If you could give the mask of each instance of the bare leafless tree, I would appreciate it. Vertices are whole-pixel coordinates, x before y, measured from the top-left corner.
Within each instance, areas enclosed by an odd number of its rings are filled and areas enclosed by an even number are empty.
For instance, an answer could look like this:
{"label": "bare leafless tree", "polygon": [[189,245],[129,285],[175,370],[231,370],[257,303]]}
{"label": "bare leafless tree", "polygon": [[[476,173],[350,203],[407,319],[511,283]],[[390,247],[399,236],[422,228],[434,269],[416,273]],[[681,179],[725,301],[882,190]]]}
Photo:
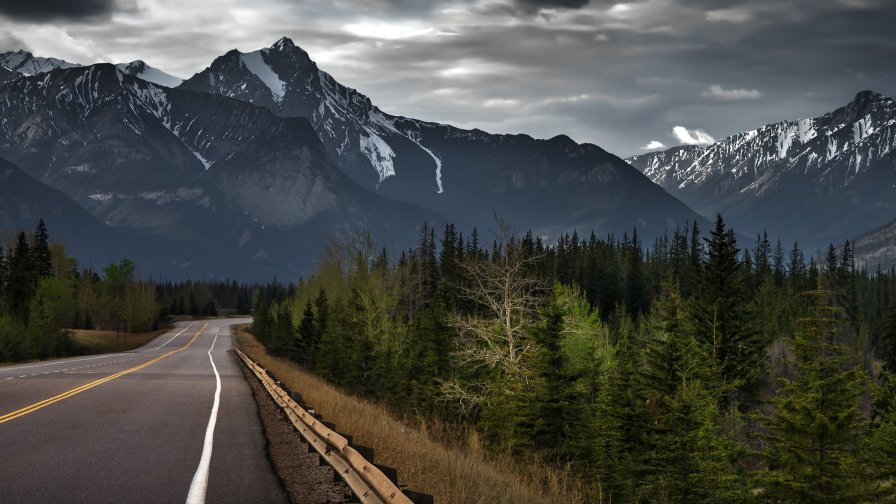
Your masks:
{"label": "bare leafless tree", "polygon": [[[523,358],[532,347],[531,334],[547,287],[546,282],[534,273],[539,257],[529,254],[506,231],[499,242],[498,257],[469,259],[460,264],[462,281],[455,286],[460,297],[469,301],[476,306],[475,315],[456,314],[452,318],[452,324],[458,332],[459,344],[454,356],[456,364],[462,369],[473,372],[489,369],[512,379],[525,378]],[[443,390],[447,398],[462,408],[468,408],[470,402],[485,401],[488,395],[484,383],[469,383],[465,386],[454,382],[444,383]]]}

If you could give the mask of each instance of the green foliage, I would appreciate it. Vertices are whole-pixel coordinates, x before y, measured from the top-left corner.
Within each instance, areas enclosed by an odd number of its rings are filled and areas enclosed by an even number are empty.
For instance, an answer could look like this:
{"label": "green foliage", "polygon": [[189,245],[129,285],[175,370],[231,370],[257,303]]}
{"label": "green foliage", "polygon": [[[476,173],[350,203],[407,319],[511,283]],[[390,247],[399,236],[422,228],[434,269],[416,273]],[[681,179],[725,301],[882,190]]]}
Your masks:
{"label": "green foliage", "polygon": [[850,350],[838,341],[844,324],[839,318],[842,309],[831,305],[831,291],[810,291],[805,294],[810,300],[809,316],[800,320],[799,329],[793,343],[795,373],[792,379],[785,379],[783,387],[773,401],[773,412],[762,420],[767,432],[762,436],[769,445],[764,454],[769,462],[769,470],[763,477],[764,495],[776,502],[867,502],[873,494],[873,486],[865,476],[862,458],[868,421],[860,410],[860,400],[868,389],[867,377],[857,365]]}
{"label": "green foliage", "polygon": [[705,264],[693,307],[695,322],[694,328],[697,338],[713,358],[725,385],[731,390],[724,404],[732,403],[751,404],[758,400],[758,392],[764,376],[763,362],[765,346],[761,335],[755,326],[755,317],[749,302],[749,292],[746,284],[748,269],[738,259],[739,251],[733,229],[727,229],[720,214],[708,243],[708,258]]}
{"label": "green foliage", "polygon": [[[754,249],[740,251],[733,231],[720,218],[707,240],[692,223],[644,248],[634,232],[621,238],[565,235],[550,247],[528,232],[521,240],[505,232],[485,251],[475,229],[467,240],[450,224],[438,241],[432,228],[424,224],[416,248],[400,252],[395,261],[375,249],[369,236],[330,246],[318,271],[290,292],[279,284],[256,295],[254,331],[272,352],[285,355],[344,389],[382,402],[404,414],[432,416],[478,429],[488,448],[520,457],[566,464],[595,485],[609,502],[796,502],[817,499],[882,502],[893,496],[894,425],[891,387],[874,392],[874,411],[869,410],[870,381],[879,364],[860,335],[867,335],[882,358],[888,356],[888,311],[896,297],[896,270],[872,276],[853,267],[850,248],[830,252],[821,269],[796,246],[786,258],[782,245],[761,234]],[[798,293],[820,282],[837,282],[836,304],[847,311],[834,332],[815,314],[800,320],[810,303]],[[819,431],[832,449],[819,464]],[[812,334],[826,334],[825,346],[809,345]]]}
{"label": "green foliage", "polygon": [[67,256],[61,244],[51,244],[48,230],[41,219],[32,235],[18,233],[12,249],[0,248],[0,361],[8,361],[66,355],[78,352],[68,337],[67,328],[95,328],[146,331],[156,328],[159,318],[155,284],[134,279],[135,265],[127,260],[107,266],[103,278],[87,269],[79,273],[76,260]]}

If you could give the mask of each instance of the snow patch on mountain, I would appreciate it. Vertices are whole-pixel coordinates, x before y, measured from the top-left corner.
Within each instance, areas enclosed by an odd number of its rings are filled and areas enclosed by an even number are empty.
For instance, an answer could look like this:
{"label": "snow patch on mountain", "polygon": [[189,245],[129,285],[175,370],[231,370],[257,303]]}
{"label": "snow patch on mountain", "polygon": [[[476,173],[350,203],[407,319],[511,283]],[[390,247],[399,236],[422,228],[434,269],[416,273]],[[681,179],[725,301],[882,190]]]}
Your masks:
{"label": "snow patch on mountain", "polygon": [[35,57],[29,52],[20,50],[7,52],[0,54],[0,65],[27,76],[51,71],[57,69],[71,68],[80,66],[80,65],[54,58]]}
{"label": "snow patch on mountain", "polygon": [[263,53],[267,52],[266,48],[248,53],[241,53],[240,57],[247,69],[258,77],[270,90],[275,102],[280,103],[286,92],[286,85],[272,69],[263,59]]}
{"label": "snow patch on mountain", "polygon": [[855,144],[857,145],[874,132],[872,125],[872,120],[870,115],[867,115],[853,123],[853,133]]}
{"label": "snow patch on mountain", "polygon": [[171,88],[178,86],[183,82],[183,79],[177,77],[150,66],[141,60],[137,60],[129,63],[121,63],[114,65],[121,71],[139,78],[143,80]]}
{"label": "snow patch on mountain", "polygon": [[396,157],[394,152],[386,141],[368,128],[365,127],[359,139],[361,152],[369,159],[374,168],[378,172],[380,183],[389,177],[395,175],[393,160]]}

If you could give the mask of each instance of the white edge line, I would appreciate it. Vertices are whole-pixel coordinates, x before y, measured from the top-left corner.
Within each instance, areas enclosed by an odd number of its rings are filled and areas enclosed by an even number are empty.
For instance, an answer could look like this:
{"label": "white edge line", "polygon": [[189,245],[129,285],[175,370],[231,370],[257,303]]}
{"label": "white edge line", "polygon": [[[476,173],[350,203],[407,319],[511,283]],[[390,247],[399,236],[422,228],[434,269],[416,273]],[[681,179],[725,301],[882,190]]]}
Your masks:
{"label": "white edge line", "polygon": [[211,346],[207,353],[216,377],[216,387],[215,396],[205,436],[202,454],[198,467],[192,480],[188,495],[186,500],[186,504],[205,504],[209,473],[210,461],[212,453],[214,432],[220,403],[221,382],[220,377],[211,353],[217,339],[221,326],[219,326],[216,331],[215,337]]}
{"label": "white edge line", "polygon": [[155,348],[150,349],[147,351],[152,351],[157,350],[165,346],[179,336],[189,329],[193,325],[193,321],[190,324],[181,331],[164,343],[159,346]]}
{"label": "white edge line", "polygon": [[97,356],[74,359],[66,360],[61,360],[39,364],[18,366],[19,365],[0,368],[0,372],[6,371],[8,370],[13,371],[21,369],[49,366],[52,365],[90,360],[113,357],[121,355],[119,352],[114,354],[109,354]]}
{"label": "white edge line", "polygon": [[[114,357],[126,354],[128,352],[121,352],[117,353],[96,356],[64,360],[56,360],[56,361],[39,364],[29,365],[19,365],[4,367],[0,367],[0,372],[7,371],[13,371],[21,369],[25,369],[48,366],[67,363],[98,359]],[[163,347],[182,334],[193,325],[192,321],[186,328],[164,343],[160,346],[146,351],[158,350]]]}

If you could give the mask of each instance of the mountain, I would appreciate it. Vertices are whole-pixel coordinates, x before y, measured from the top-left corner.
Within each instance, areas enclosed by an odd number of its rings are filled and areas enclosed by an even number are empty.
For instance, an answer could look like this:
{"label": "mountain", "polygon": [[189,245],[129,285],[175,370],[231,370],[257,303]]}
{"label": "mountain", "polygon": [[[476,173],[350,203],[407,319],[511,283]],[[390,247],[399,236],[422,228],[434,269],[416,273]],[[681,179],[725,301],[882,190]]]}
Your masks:
{"label": "mountain", "polygon": [[34,57],[30,52],[20,50],[16,51],[11,51],[0,54],[0,66],[4,67],[8,69],[23,75],[33,75],[61,68],[70,68],[79,66],[79,65],[62,60],[54,58]]}
{"label": "mountain", "polygon": [[22,75],[18,73],[0,65],[0,84],[21,76]]}
{"label": "mountain", "polygon": [[[78,67],[82,65],[54,58],[37,57],[28,51],[18,50],[0,54],[0,83],[4,82],[14,76],[23,75],[29,76],[54,70]],[[148,65],[143,60],[137,60],[129,63],[121,63],[114,65],[123,72],[140,78],[144,80],[168,87],[175,87],[182,83],[182,79],[164,72]]]}
{"label": "mountain", "polygon": [[115,65],[118,69],[127,74],[132,75],[146,81],[161,85],[167,87],[176,87],[182,83],[183,79],[164,72],[148,65],[143,60],[137,60],[129,63],[120,63]]}
{"label": "mountain", "polygon": [[166,88],[125,73],[109,63],[56,70],[40,76],[25,77],[0,85],[0,154],[20,166],[30,176],[65,193],[104,224],[176,241],[189,252],[207,251],[223,260],[219,276],[257,278],[272,274],[293,278],[308,270],[330,235],[346,236],[366,227],[386,245],[406,246],[415,238],[414,228],[425,220],[439,222],[439,215],[412,205],[391,201],[359,186],[330,163],[312,126],[302,118],[280,118],[266,109],[223,96]]}
{"label": "mountain", "polygon": [[896,218],[883,226],[859,237],[854,242],[856,259],[858,263],[866,266],[872,271],[876,269],[878,265],[883,269],[888,269],[896,267]]}
{"label": "mountain", "polygon": [[737,134],[705,147],[687,146],[631,157],[628,161],[669,192],[706,217],[718,211],[741,232],[756,233],[765,229],[773,236],[798,241],[809,248],[823,247],[830,243],[836,243],[881,226],[896,214],[896,199],[892,196],[896,183],[896,102],[891,98],[864,90],[845,106],[819,117],[773,123],[755,130]]}
{"label": "mountain", "polygon": [[209,67],[186,80],[179,89],[224,95],[269,109],[281,117],[306,117],[320,137],[328,159],[359,184],[391,199],[422,206],[441,214],[463,227],[492,225],[494,213],[514,224],[550,236],[575,229],[622,233],[636,226],[642,235],[654,235],[689,220],[702,219],[619,158],[592,144],[578,144],[563,135],[541,141],[525,135],[494,135],[478,130],[465,130],[446,125],[387,114],[372,104],[368,97],[337,82],[288,38],[282,38],[270,47],[246,53],[233,50],[215,59]]}
{"label": "mountain", "polygon": [[205,267],[198,261],[208,256],[191,254],[167,239],[145,235],[127,230],[112,228],[102,223],[63,193],[37,181],[27,175],[15,165],[0,157],[0,242],[12,243],[13,234],[19,230],[32,231],[40,219],[44,220],[54,241],[58,240],[65,244],[67,254],[76,257],[81,265],[99,269],[111,262],[116,262],[123,258],[129,258],[139,264],[142,273],[164,274],[170,278],[184,276],[186,266],[190,273],[205,276],[225,266],[215,259],[205,261],[209,267]]}

